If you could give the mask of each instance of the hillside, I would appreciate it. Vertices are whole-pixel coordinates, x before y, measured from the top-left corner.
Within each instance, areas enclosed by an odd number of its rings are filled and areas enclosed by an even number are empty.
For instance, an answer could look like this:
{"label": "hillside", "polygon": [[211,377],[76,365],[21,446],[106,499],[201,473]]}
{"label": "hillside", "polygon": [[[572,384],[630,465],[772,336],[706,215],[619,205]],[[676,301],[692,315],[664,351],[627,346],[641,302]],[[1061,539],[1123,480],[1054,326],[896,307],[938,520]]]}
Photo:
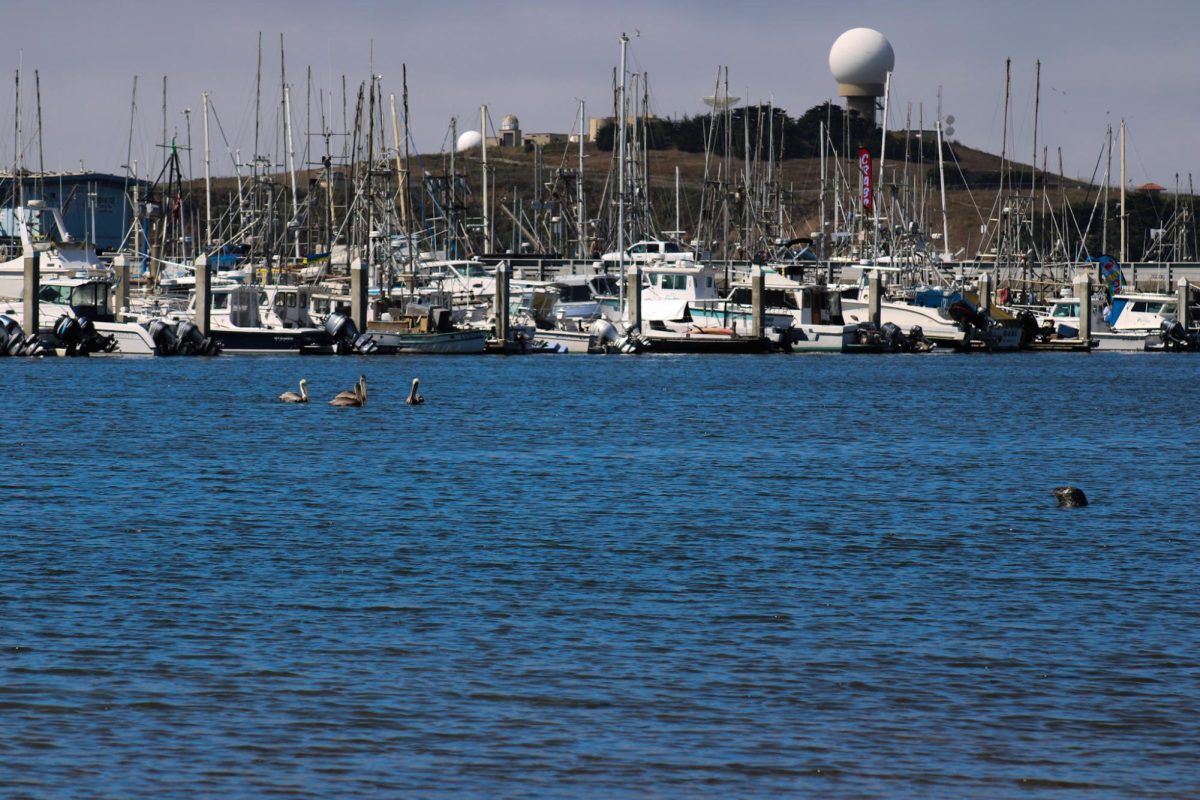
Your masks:
{"label": "hillside", "polygon": [[[494,204],[527,214],[526,228],[534,228],[535,173],[542,176],[541,200],[564,199],[564,217],[574,220],[572,180],[559,178],[559,172],[573,173],[578,167],[578,144],[546,145],[539,158],[534,148],[489,148]],[[981,228],[995,213],[1001,165],[999,157],[955,143],[951,148],[956,160],[944,166],[950,249],[973,257],[985,240]],[[674,150],[648,150],[644,160],[651,208],[659,232],[675,228],[677,168],[680,182],[679,225],[691,238],[699,220],[706,156]],[[877,180],[877,197],[887,198],[884,208],[903,209],[926,230],[942,231],[937,163],[911,156],[906,161],[904,139],[892,138],[882,181]],[[1100,252],[1101,213],[1093,210],[1100,189],[1083,183],[1039,174],[1037,195],[1029,201],[1042,249],[1048,251],[1055,237],[1055,223],[1065,207],[1073,207],[1078,231],[1086,230],[1090,217],[1089,251]],[[775,180],[782,196],[786,235],[809,236],[820,228],[820,164],[818,159],[788,159],[776,165]],[[615,174],[612,153],[588,144],[585,148],[584,189],[588,218],[603,217],[604,200],[612,201],[611,174]],[[1173,209],[1172,196],[1130,197],[1130,254],[1139,258],[1150,228],[1162,225]],[[832,232],[835,196],[841,199],[843,209],[855,209],[858,186],[857,162],[830,161],[826,215]],[[481,154],[477,150],[456,156],[456,169],[469,188],[461,215],[476,223],[480,216]],[[411,172],[433,181],[450,173],[448,154],[412,156]],[[1030,196],[1030,167],[1011,163],[1007,166],[1005,195]],[[742,184],[746,164],[742,159],[709,159],[710,187],[720,175],[734,174],[734,184]],[[498,247],[503,250],[530,237],[515,236],[508,212],[497,211],[495,224]],[[227,178],[214,181],[215,204],[222,209],[236,197],[236,181]],[[1116,250],[1116,188],[1110,193],[1109,250]],[[432,187],[422,195],[415,191],[415,208],[433,216]],[[375,171],[380,185],[394,179],[394,162]],[[308,172],[298,177],[302,195],[319,173]],[[286,194],[287,176],[275,175],[269,181]],[[765,164],[750,165],[759,182],[765,180]],[[547,235],[542,249],[556,250]],[[348,167],[334,168],[349,180]],[[193,198],[203,191],[203,186],[193,186]],[[727,187],[732,194],[741,186]]]}

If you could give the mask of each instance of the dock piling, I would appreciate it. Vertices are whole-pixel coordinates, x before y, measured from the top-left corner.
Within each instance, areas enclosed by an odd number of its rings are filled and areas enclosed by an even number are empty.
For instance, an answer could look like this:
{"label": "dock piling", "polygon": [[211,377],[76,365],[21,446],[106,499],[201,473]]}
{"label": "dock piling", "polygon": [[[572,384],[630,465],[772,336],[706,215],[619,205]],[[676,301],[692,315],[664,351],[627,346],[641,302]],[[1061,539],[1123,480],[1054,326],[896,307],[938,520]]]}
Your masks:
{"label": "dock piling", "polygon": [[114,319],[119,322],[123,320],[123,313],[128,309],[129,283],[129,267],[128,262],[124,255],[117,255],[113,260],[114,275],[115,281],[112,298]]}
{"label": "dock piling", "polygon": [[1189,329],[1192,323],[1190,311],[1190,284],[1186,278],[1180,277],[1177,283],[1177,320],[1185,330]]}
{"label": "dock piling", "polygon": [[510,335],[510,266],[506,263],[502,263],[496,267],[495,280],[495,292],[496,338],[502,342],[508,342]]}
{"label": "dock piling", "polygon": [[40,275],[40,253],[35,250],[23,259],[24,273],[24,330],[27,335],[33,335],[38,333],[40,328],[39,311]]}
{"label": "dock piling", "polygon": [[627,288],[626,295],[629,329],[641,333],[642,317],[642,292],[641,271],[638,265],[628,267],[627,275]]}
{"label": "dock piling", "polygon": [[211,336],[211,303],[212,291],[211,274],[206,255],[202,254],[195,259],[195,323],[204,337]]}
{"label": "dock piling", "polygon": [[881,326],[882,294],[882,282],[880,273],[876,270],[872,270],[868,277],[867,289],[868,291],[868,307],[869,321],[877,328]]}
{"label": "dock piling", "polygon": [[751,273],[752,299],[752,336],[756,338],[762,338],[766,335],[765,326],[765,275],[761,266],[753,266]]}
{"label": "dock piling", "polygon": [[991,273],[984,271],[979,274],[978,281],[978,304],[980,312],[985,314],[990,313],[992,306],[993,286]]}
{"label": "dock piling", "polygon": [[359,332],[365,332],[367,328],[368,290],[368,265],[363,263],[362,259],[355,258],[350,267],[351,289],[351,313],[352,319]]}
{"label": "dock piling", "polygon": [[1084,272],[1076,275],[1072,281],[1074,296],[1080,301],[1079,324],[1078,337],[1086,343],[1091,337],[1092,320],[1091,309],[1092,279],[1090,273]]}

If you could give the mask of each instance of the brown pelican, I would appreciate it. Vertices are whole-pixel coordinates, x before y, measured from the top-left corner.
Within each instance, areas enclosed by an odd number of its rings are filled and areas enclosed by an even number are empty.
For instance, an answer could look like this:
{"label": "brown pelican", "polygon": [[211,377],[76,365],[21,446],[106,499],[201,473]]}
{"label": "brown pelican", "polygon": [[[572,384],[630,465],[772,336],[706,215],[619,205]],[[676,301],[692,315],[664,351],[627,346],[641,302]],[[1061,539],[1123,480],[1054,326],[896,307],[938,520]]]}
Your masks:
{"label": "brown pelican", "polygon": [[307,380],[302,378],[299,382],[300,393],[288,391],[281,394],[278,399],[283,402],[288,403],[309,403],[309,397],[307,387]]}
{"label": "brown pelican", "polygon": [[417,405],[425,403],[423,396],[418,393],[419,379],[414,378],[412,382],[411,390],[405,402],[409,405]]}
{"label": "brown pelican", "polygon": [[366,394],[366,379],[364,374],[360,376],[354,387],[350,390],[342,391],[334,399],[351,400],[360,400],[363,402],[353,403],[359,405],[365,404]]}
{"label": "brown pelican", "polygon": [[330,401],[330,405],[342,407],[360,407],[365,405],[366,397],[365,381],[361,381],[356,383],[353,396],[346,392],[341,393]]}

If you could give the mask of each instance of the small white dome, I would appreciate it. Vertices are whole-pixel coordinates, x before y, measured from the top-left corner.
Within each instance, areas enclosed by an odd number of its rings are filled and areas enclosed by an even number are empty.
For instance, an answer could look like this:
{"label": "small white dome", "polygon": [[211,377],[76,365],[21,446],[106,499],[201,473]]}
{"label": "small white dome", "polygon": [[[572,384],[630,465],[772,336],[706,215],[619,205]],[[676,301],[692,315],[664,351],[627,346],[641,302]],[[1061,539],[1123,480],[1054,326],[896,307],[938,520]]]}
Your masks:
{"label": "small white dome", "polygon": [[869,28],[856,28],[847,31],[837,38],[831,49],[829,57],[829,65],[835,79],[842,84],[883,84],[886,80],[887,73],[894,68],[895,58],[891,43],[879,32]]}
{"label": "small white dome", "polygon": [[483,141],[481,134],[478,131],[468,130],[459,135],[456,144],[456,152],[463,152],[477,148],[481,146]]}
{"label": "small white dome", "polygon": [[515,130],[519,129],[519,119],[514,115],[505,115],[502,121],[501,128],[503,130]]}

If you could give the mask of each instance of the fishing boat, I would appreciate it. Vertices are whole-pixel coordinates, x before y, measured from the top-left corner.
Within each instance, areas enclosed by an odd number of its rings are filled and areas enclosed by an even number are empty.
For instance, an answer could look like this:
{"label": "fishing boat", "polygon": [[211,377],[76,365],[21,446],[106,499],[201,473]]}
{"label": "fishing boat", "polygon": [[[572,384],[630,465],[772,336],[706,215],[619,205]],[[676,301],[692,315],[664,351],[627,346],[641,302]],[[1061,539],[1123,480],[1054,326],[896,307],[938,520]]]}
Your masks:
{"label": "fishing boat", "polygon": [[45,206],[41,200],[34,199],[21,206],[5,210],[3,226],[6,236],[0,235],[0,297],[17,297],[24,288],[24,269],[25,259],[36,254],[39,264],[39,273],[44,281],[53,278],[82,277],[100,277],[107,274],[97,257],[94,248],[73,238],[68,232],[59,209]]}
{"label": "fishing boat", "polygon": [[77,329],[82,323],[84,336],[88,330],[108,341],[95,349],[88,347],[91,352],[127,355],[160,355],[160,347],[147,327],[131,322],[117,320],[111,308],[110,295],[111,285],[106,278],[83,278],[55,276],[41,280],[38,294],[38,321],[36,326],[26,325],[24,318],[23,289],[19,296],[0,303],[0,312],[18,321],[26,331],[56,334],[63,338],[68,338],[75,334],[70,323],[63,320],[73,320]]}
{"label": "fishing boat", "polygon": [[[1089,303],[1091,335],[1098,350],[1139,351],[1155,348],[1162,344],[1161,336],[1165,323],[1173,322],[1177,317],[1177,299],[1173,294],[1122,292],[1113,296],[1110,304],[1105,307],[1099,297],[1093,297]],[[1042,329],[1057,338],[1069,339],[1079,337],[1081,300],[1073,296],[1061,296],[1054,299],[1044,313],[1037,315],[1037,320]],[[1193,319],[1200,318],[1200,308],[1193,306]]]}
{"label": "fishing boat", "polygon": [[[764,328],[780,330],[786,338],[785,344],[794,352],[849,352],[858,342],[859,324],[845,322],[841,310],[841,297],[823,285],[799,283],[772,270],[764,273]],[[749,282],[741,281],[735,283],[728,297],[721,300],[696,300],[689,307],[691,318],[706,327],[730,327],[749,333],[753,324],[753,291]]]}

